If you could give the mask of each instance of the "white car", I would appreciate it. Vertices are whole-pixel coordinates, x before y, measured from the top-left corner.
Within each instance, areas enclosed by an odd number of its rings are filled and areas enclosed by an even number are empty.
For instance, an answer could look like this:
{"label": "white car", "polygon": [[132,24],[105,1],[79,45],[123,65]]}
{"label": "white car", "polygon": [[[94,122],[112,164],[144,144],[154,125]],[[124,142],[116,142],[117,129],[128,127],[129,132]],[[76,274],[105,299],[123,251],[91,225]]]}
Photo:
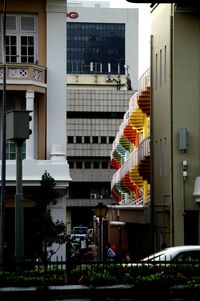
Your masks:
{"label": "white car", "polygon": [[185,245],[181,246],[178,246],[166,248],[143,259],[140,261],[178,261],[187,262],[196,261],[200,261],[200,245]]}

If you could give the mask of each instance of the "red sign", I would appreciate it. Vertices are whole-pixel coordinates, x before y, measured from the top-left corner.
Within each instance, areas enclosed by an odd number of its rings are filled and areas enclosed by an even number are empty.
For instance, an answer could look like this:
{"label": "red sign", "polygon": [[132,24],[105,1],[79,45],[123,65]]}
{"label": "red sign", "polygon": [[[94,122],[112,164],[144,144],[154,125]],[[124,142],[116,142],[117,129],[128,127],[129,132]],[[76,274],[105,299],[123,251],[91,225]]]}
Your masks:
{"label": "red sign", "polygon": [[67,12],[67,17],[72,18],[70,19],[75,19],[79,17],[78,13],[76,12],[69,12],[68,14]]}

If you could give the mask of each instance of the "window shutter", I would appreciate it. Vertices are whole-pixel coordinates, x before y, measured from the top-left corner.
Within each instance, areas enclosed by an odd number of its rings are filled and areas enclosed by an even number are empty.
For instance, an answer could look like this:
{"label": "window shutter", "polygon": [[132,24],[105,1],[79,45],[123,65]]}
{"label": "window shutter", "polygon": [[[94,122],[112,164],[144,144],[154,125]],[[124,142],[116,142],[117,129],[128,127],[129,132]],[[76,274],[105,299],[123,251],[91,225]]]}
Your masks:
{"label": "window shutter", "polygon": [[16,31],[16,16],[8,15],[6,17],[6,29],[12,31]]}
{"label": "window shutter", "polygon": [[34,23],[35,18],[32,16],[21,16],[21,31],[24,32],[30,32],[28,31],[32,32],[35,31],[35,21]]}

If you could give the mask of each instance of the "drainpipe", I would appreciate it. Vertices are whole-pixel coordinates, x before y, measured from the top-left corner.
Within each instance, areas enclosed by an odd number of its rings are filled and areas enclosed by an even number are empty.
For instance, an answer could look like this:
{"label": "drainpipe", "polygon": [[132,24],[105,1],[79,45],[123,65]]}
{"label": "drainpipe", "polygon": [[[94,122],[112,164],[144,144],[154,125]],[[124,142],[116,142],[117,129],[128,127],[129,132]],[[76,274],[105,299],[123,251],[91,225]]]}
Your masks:
{"label": "drainpipe", "polygon": [[153,88],[152,90],[153,84],[153,41],[153,37],[151,34],[150,47],[151,47],[150,67],[151,72],[150,77],[151,75],[150,82],[151,91],[150,96],[150,115],[151,119],[150,128],[150,166],[151,166],[150,171],[151,194],[150,217],[151,215],[150,222],[150,236],[151,234],[150,251],[149,249],[150,254],[155,252],[155,238],[154,231],[155,227],[154,212],[154,189],[153,185],[154,181],[153,160],[154,147],[152,146],[154,145],[153,140],[153,116],[152,112],[153,112],[152,108],[153,108],[152,102],[153,96]]}
{"label": "drainpipe", "polygon": [[171,94],[170,93],[171,116],[171,159],[171,242],[173,247],[174,245],[174,195],[173,176],[173,18],[172,14],[173,8],[173,4],[171,4],[171,8],[170,25],[170,43],[171,41],[170,50],[170,75],[171,83],[170,81],[171,90],[170,88]]}

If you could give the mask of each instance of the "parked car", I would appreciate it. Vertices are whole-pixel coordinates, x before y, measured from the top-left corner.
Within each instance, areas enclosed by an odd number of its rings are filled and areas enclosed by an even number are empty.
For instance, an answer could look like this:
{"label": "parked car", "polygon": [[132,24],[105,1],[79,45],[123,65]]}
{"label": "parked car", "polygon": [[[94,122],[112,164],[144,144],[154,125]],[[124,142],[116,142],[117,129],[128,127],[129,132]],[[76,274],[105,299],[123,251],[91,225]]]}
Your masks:
{"label": "parked car", "polygon": [[81,225],[73,227],[73,229],[71,235],[71,239],[72,241],[78,239],[76,240],[80,239],[79,240],[82,238],[87,238],[88,234],[88,227]]}
{"label": "parked car", "polygon": [[181,262],[179,261],[185,262],[200,261],[200,245],[185,245],[181,246],[176,246],[163,249],[163,250],[153,254],[141,260],[142,262],[145,261],[166,261]]}

